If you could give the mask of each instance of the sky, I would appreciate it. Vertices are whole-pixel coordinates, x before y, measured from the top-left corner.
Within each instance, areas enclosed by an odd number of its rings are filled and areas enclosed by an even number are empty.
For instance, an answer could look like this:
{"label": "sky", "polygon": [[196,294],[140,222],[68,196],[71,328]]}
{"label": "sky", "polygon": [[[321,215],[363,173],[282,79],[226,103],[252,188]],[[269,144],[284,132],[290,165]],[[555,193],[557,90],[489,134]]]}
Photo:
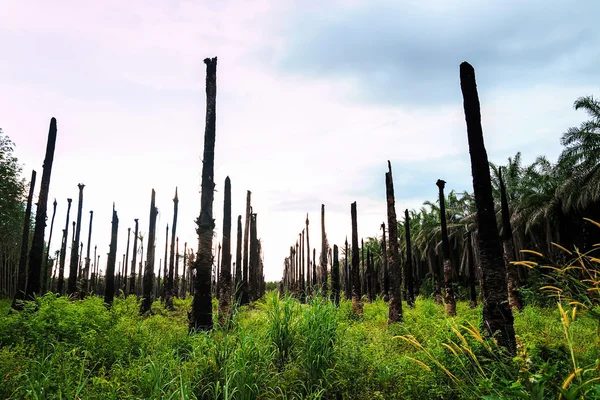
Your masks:
{"label": "sky", "polygon": [[560,135],[586,118],[571,105],[578,96],[599,94],[600,31],[595,28],[600,2],[518,1],[446,0],[402,1],[165,1],[22,1],[0,0],[0,94],[0,128],[16,143],[15,154],[23,165],[23,175],[28,178],[34,168],[41,175],[50,118],[57,117],[58,131],[48,207],[55,197],[58,203],[51,251],[58,250],[66,216],[67,198],[73,198],[71,221],[77,214],[78,183],[85,183],[81,240],[86,244],[90,210],[94,211],[92,246],[97,245],[101,269],[105,271],[113,201],[119,216],[118,261],[126,251],[127,231],[139,217],[140,229],[147,240],[151,189],[156,189],[158,213],[156,260],[164,258],[165,226],[172,223],[175,187],[179,195],[178,235],[181,247],[198,248],[194,221],[199,214],[205,109],[205,58],[218,56],[214,218],[217,224],[214,243],[222,240],[223,188],[226,175],[232,182],[233,240],[238,215],[245,213],[246,190],[250,190],[263,246],[266,280],[281,279],[283,262],[310,214],[310,247],[320,248],[320,207],[325,203],[328,243],[341,245],[351,232],[350,203],[357,201],[359,237],[375,236],[386,217],[385,180],[388,159],[392,162],[397,214],[437,197],[436,179],[447,180],[447,190],[472,191],[468,147],[459,81],[459,64],[466,60],[474,66],[480,95],[484,136],[490,162],[501,163],[520,150],[526,163],[543,154],[555,160],[560,151]]}

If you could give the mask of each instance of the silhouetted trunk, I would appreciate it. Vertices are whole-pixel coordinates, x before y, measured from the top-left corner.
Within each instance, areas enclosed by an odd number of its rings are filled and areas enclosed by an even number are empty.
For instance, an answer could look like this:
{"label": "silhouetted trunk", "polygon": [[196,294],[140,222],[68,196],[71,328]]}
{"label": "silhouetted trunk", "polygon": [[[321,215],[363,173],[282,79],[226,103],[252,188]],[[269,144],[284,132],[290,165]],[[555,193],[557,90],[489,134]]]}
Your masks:
{"label": "silhouetted trunk", "polygon": [[372,302],[374,299],[374,288],[372,283],[373,275],[373,268],[371,262],[371,256],[370,249],[367,250],[367,255],[365,275],[367,288],[368,298],[369,302]]}
{"label": "silhouetted trunk", "polygon": [[243,279],[242,266],[242,216],[239,214],[237,222],[237,231],[236,254],[236,258],[235,281],[235,299],[237,305],[241,304],[242,286]]}
{"label": "silhouetted trunk", "polygon": [[87,245],[86,250],[85,267],[82,276],[80,280],[80,286],[79,291],[82,299],[86,294],[89,293],[89,276],[90,262],[91,240],[92,231],[93,215],[93,211],[90,211],[90,217],[89,224]]}
{"label": "silhouetted trunk", "polygon": [[256,214],[252,212],[250,223],[250,243],[249,284],[249,293],[250,301],[256,301],[258,298],[258,261],[259,263],[258,246],[257,232],[256,221]]}
{"label": "silhouetted trunk", "polygon": [[222,241],[222,260],[219,290],[220,288],[219,305],[219,320],[223,326],[229,317],[229,311],[231,300],[231,185],[230,178],[226,177],[225,181],[224,196],[223,232]]}
{"label": "silhouetted trunk", "polygon": [[[169,266],[167,282],[167,289],[165,295],[165,304],[168,310],[174,310],[173,301],[173,296],[175,296],[176,291],[175,287],[174,276],[175,249],[176,233],[177,224],[178,208],[178,198],[177,189],[176,187],[175,196],[173,200],[174,205],[173,224],[172,222],[171,237],[169,260]],[[165,253],[165,266],[166,264],[166,255]]]}
{"label": "silhouetted trunk", "polygon": [[305,278],[306,282],[306,286],[307,293],[312,293],[312,287],[311,270],[310,265],[311,267],[310,247],[309,234],[309,217],[307,212],[305,223],[306,227],[306,259],[307,273]]}
{"label": "silhouetted trunk", "polygon": [[365,294],[369,296],[368,289],[365,278],[366,274],[365,250],[364,244],[364,240],[365,239],[361,238],[361,256],[360,277],[361,289],[361,293]]}
{"label": "silhouetted trunk", "polygon": [[519,286],[517,266],[510,264],[515,258],[512,229],[510,218],[510,214],[506,190],[502,176],[502,169],[500,166],[499,171],[499,176],[501,196],[502,228],[503,255],[505,263],[509,303],[511,307],[521,311],[523,308],[519,292]]}
{"label": "silhouetted trunk", "polygon": [[136,294],[135,286],[136,280],[136,276],[135,271],[137,255],[137,245],[139,230],[139,219],[134,219],[135,224],[134,233],[134,238],[132,258],[131,267],[131,272],[130,289],[129,287],[130,293]]}
{"label": "silhouetted trunk", "polygon": [[114,297],[115,281],[115,270],[117,246],[118,230],[118,216],[113,203],[112,221],[111,238],[106,271],[105,284],[105,289],[104,302],[110,306],[112,305]]}
{"label": "silhouetted trunk", "polygon": [[35,186],[36,176],[36,172],[34,169],[31,176],[29,192],[26,205],[26,210],[24,219],[20,253],[18,268],[17,288],[12,304],[12,309],[22,309],[22,304],[19,302],[26,298],[25,294],[27,273],[26,269],[27,265],[27,253],[29,249],[29,235],[31,223],[31,213],[33,194]]}
{"label": "silhouetted trunk", "polygon": [[456,304],[454,294],[452,279],[452,265],[450,257],[449,238],[448,240],[444,190],[446,181],[438,179],[436,183],[439,189],[440,217],[442,240],[443,269],[444,275],[444,286],[445,294],[444,292],[445,309],[446,313],[451,316],[456,316]]}
{"label": "silhouetted trunk", "polygon": [[189,318],[189,331],[212,329],[213,324],[212,319],[211,279],[212,256],[212,238],[215,225],[213,220],[214,176],[214,154],[216,130],[216,74],[217,58],[203,60],[207,66],[206,87],[207,102],[206,107],[206,119],[203,160],[201,192],[201,206],[200,215],[197,221],[198,227],[197,231],[199,238],[198,255],[195,261],[196,276],[194,297]]}
{"label": "silhouetted trunk", "polygon": [[312,276],[313,288],[316,288],[317,282],[316,262],[316,248],[313,248],[313,265]]}
{"label": "silhouetted trunk", "polygon": [[32,297],[36,294],[40,293],[40,280],[41,270],[44,252],[44,240],[47,215],[47,205],[52,166],[53,162],[57,130],[56,119],[52,118],[50,124],[48,139],[43,167],[43,171],[40,189],[36,211],[35,227],[29,257],[29,267],[27,275],[26,294],[26,298]]}
{"label": "silhouetted trunk", "polygon": [[246,204],[245,223],[244,230],[243,273],[243,278],[241,294],[241,305],[249,304],[249,269],[249,246],[250,224],[251,202],[251,193],[248,189],[247,193]]}
{"label": "silhouetted trunk", "polygon": [[129,294],[129,292],[130,288],[128,282],[128,274],[129,258],[130,240],[131,228],[128,228],[127,244],[126,251],[125,261],[124,284],[124,293],[126,298]]}
{"label": "silhouetted trunk", "polygon": [[327,282],[327,259],[328,247],[326,234],[325,227],[325,206],[326,205],[322,204],[321,211],[321,229],[322,239],[321,258],[320,262],[321,266],[321,285],[322,295],[326,298],[328,289]]}
{"label": "silhouetted trunk", "polygon": [[[48,289],[49,277],[51,273],[51,268],[49,264],[50,250],[52,241],[54,221],[55,219],[57,203],[56,199],[54,199],[53,206],[53,212],[51,222],[51,224],[46,256],[44,261],[44,265],[42,279],[41,292],[42,296]],[[56,259],[54,263],[56,265]]]}
{"label": "silhouetted trunk", "polygon": [[214,289],[215,293],[215,296],[218,300],[219,296],[219,286],[220,268],[221,248],[221,244],[219,243],[217,247],[217,252],[216,250],[217,256],[217,263],[215,271],[215,285]]}
{"label": "silhouetted trunk", "polygon": [[143,296],[140,310],[140,314],[144,314],[151,311],[151,307],[153,300],[152,292],[154,279],[155,245],[156,221],[158,211],[155,205],[155,190],[152,188],[151,197],[151,201],[149,219],[149,228],[147,246],[147,253],[143,279]]}
{"label": "silhouetted trunk", "polygon": [[179,256],[180,258],[178,247],[178,237],[176,237],[176,248],[175,259],[174,278],[175,276],[174,283],[174,296],[178,297],[179,285]]}
{"label": "silhouetted trunk", "polygon": [[305,265],[304,246],[305,248],[304,239],[304,228],[300,236],[300,255],[301,259],[300,280],[300,299],[301,303],[305,303],[306,298],[305,277]]}
{"label": "silhouetted trunk", "polygon": [[75,229],[75,235],[71,250],[70,266],[68,283],[67,288],[67,295],[75,294],[77,289],[78,267],[78,251],[80,240],[81,222],[82,216],[83,194],[84,184],[78,184],[79,192],[77,219]]}
{"label": "silhouetted trunk", "polygon": [[170,285],[168,265],[166,261],[168,254],[169,232],[169,226],[167,223],[165,234],[165,243],[164,258],[165,262],[163,265],[163,282],[164,280],[161,296],[163,300],[167,300],[169,289],[170,291]]}
{"label": "silhouetted trunk", "polygon": [[405,211],[405,232],[406,254],[405,278],[405,282],[407,295],[407,303],[409,307],[413,307],[415,298],[413,279],[413,270],[412,249],[411,245],[410,222],[409,212],[407,208]]}
{"label": "silhouetted trunk", "polygon": [[346,236],[345,243],[345,255],[344,259],[345,281],[345,294],[346,300],[349,300],[353,297],[351,296],[352,290],[352,286],[351,281],[352,283],[351,275],[348,262],[349,252],[348,242]]}
{"label": "silhouetted trunk", "polygon": [[186,297],[187,289],[187,284],[188,280],[187,275],[187,242],[184,242],[183,264],[182,279],[181,293],[181,297],[184,298]]}
{"label": "silhouetted trunk", "polygon": [[512,311],[508,302],[508,292],[505,268],[495,215],[488,159],[484,144],[479,100],[477,91],[474,68],[464,61],[460,66],[460,79],[464,102],[464,107],[471,161],[473,184],[479,231],[479,246],[482,275],[483,315],[483,328],[491,335],[499,331],[498,344],[512,352],[516,350],[516,345]]}
{"label": "silhouetted trunk", "polygon": [[332,301],[337,305],[339,305],[340,297],[340,278],[339,267],[338,250],[338,246],[334,244],[333,251],[333,258],[331,275],[332,283]]}
{"label": "silhouetted trunk", "polygon": [[402,311],[402,304],[400,288],[402,284],[399,252],[398,245],[397,222],[395,207],[395,200],[391,164],[388,160],[388,171],[386,174],[386,188],[387,210],[389,238],[389,250],[388,257],[390,264],[390,291],[389,310],[388,323],[401,322],[403,318]]}
{"label": "silhouetted trunk", "polygon": [[72,199],[68,198],[68,206],[66,218],[66,223],[65,228],[63,231],[63,236],[61,246],[60,261],[58,282],[57,287],[57,291],[59,295],[63,295],[64,277],[64,272],[67,246],[69,225],[69,218],[72,201]]}
{"label": "silhouetted trunk", "polygon": [[356,202],[351,203],[352,243],[352,268],[351,272],[352,288],[352,306],[353,312],[357,315],[363,315],[363,306],[361,297],[360,282],[360,275],[359,271],[360,265],[360,261],[358,241],[357,220],[357,209]]}

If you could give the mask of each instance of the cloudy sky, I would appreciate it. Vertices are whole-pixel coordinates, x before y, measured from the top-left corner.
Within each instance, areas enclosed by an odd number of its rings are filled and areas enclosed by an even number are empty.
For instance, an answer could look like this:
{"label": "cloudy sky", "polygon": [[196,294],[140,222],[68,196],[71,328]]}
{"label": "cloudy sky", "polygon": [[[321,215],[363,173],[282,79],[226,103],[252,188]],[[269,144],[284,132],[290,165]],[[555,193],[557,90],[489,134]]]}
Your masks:
{"label": "cloudy sky", "polygon": [[164,226],[171,223],[175,187],[179,187],[178,237],[196,249],[195,220],[198,214],[205,111],[205,57],[218,56],[215,217],[219,242],[221,238],[223,182],[227,175],[232,179],[234,233],[236,215],[244,213],[246,190],[250,190],[263,244],[267,280],[280,279],[283,260],[302,229],[307,211],[311,218],[311,246],[320,244],[320,204],[326,204],[326,225],[330,243],[341,245],[350,231],[350,203],[357,200],[359,236],[374,236],[386,216],[384,178],[388,158],[393,163],[397,213],[437,197],[436,179],[444,178],[449,189],[472,190],[467,142],[459,80],[459,63],[466,60],[475,66],[482,108],[484,134],[490,160],[500,163],[521,150],[526,163],[543,153],[554,159],[560,151],[559,135],[586,117],[571,107],[577,96],[599,94],[600,31],[596,27],[600,3],[590,0],[577,2],[508,0],[503,2],[472,0],[290,2],[286,1],[55,1],[2,1],[0,17],[0,128],[16,142],[16,153],[28,178],[33,168],[41,174],[50,117],[58,118],[58,135],[49,198],[59,201],[52,248],[58,250],[68,197],[75,199],[71,219],[76,215],[77,183],[85,183],[81,240],[86,242],[89,210],[94,210],[93,244],[97,244],[103,270],[110,237],[111,208],[114,200],[120,220],[117,259],[125,252],[127,231],[139,217],[141,231],[147,236],[151,188],[157,189],[158,225],[157,260],[164,257]]}

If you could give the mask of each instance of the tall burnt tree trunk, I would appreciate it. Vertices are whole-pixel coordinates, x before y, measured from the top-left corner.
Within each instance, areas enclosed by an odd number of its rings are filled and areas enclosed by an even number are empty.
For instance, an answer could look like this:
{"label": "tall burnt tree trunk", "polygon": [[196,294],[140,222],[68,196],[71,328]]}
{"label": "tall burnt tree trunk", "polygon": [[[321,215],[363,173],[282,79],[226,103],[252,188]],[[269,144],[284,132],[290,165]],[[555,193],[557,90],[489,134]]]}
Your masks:
{"label": "tall burnt tree trunk", "polygon": [[188,278],[187,277],[187,242],[184,242],[183,264],[182,278],[181,297],[184,298],[186,297],[187,289]]}
{"label": "tall burnt tree trunk", "polygon": [[305,246],[304,237],[305,232],[303,228],[301,235],[300,236],[300,244],[301,252],[300,254],[301,258],[300,281],[300,299],[301,303],[305,303],[306,298],[305,277],[305,261],[304,250]]}
{"label": "tall burnt tree trunk", "polygon": [[75,228],[75,235],[71,250],[69,276],[67,288],[67,295],[75,294],[77,289],[78,265],[79,260],[78,256],[78,252],[80,240],[81,224],[82,215],[83,195],[84,184],[78,184],[79,192],[78,209],[77,216],[77,220]]}
{"label": "tall burnt tree trunk", "polygon": [[113,202],[112,222],[111,239],[106,270],[105,287],[104,302],[110,306],[112,305],[114,297],[115,285],[115,270],[117,246],[118,228],[118,216]]}
{"label": "tall burnt tree trunk", "polygon": [[90,211],[90,219],[89,224],[87,246],[86,251],[85,266],[84,270],[80,284],[79,292],[81,293],[81,298],[85,297],[86,294],[89,293],[89,276],[90,262],[91,240],[92,231],[93,215],[93,211]]}
{"label": "tall burnt tree trunk", "polygon": [[309,217],[307,212],[305,223],[306,227],[306,264],[307,268],[306,271],[307,273],[305,278],[306,282],[306,287],[307,293],[312,293],[312,287],[311,270],[310,265],[311,267],[310,247],[309,234]]}
{"label": "tall burnt tree trunk", "polygon": [[389,252],[388,257],[390,264],[390,294],[388,324],[401,322],[403,318],[402,313],[402,306],[401,293],[400,289],[402,284],[401,280],[401,270],[398,244],[397,221],[395,207],[395,199],[391,164],[388,160],[388,171],[386,174],[386,187],[387,209],[388,220],[389,242]]}
{"label": "tall burnt tree trunk", "polygon": [[363,315],[363,306],[361,297],[360,282],[360,274],[359,270],[360,266],[360,261],[358,241],[357,220],[357,209],[356,202],[351,203],[352,238],[352,265],[351,269],[352,297],[352,306],[353,312],[357,315]]}
{"label": "tall burnt tree trunk", "polygon": [[331,275],[332,279],[332,300],[335,304],[339,306],[340,296],[340,276],[339,265],[338,246],[334,244],[333,251],[333,258]]}
{"label": "tall burnt tree trunk", "polygon": [[368,296],[368,291],[366,283],[364,279],[365,277],[365,255],[364,240],[365,239],[361,238],[361,262],[360,275],[361,289],[361,293],[366,293]]}
{"label": "tall burnt tree trunk", "polygon": [[212,248],[212,238],[215,225],[213,217],[214,181],[214,154],[216,130],[216,77],[217,57],[204,59],[207,66],[206,87],[207,100],[203,163],[201,192],[201,206],[200,215],[197,221],[198,227],[197,231],[199,238],[198,255],[195,261],[196,276],[194,297],[189,318],[189,331],[204,330],[211,330],[213,325],[212,318],[211,284]]}
{"label": "tall burnt tree trunk", "polygon": [[440,217],[442,240],[443,269],[444,275],[444,294],[445,310],[448,315],[452,316],[456,316],[456,304],[454,296],[452,277],[452,263],[450,257],[450,251],[447,227],[444,190],[446,181],[438,179],[436,183],[439,189]]}
{"label": "tall burnt tree trunk", "polygon": [[[250,247],[249,274],[249,295],[250,301],[256,301],[258,298],[258,261],[259,263],[258,246],[257,232],[256,221],[256,214],[252,212],[250,223]],[[298,243],[295,248],[298,249]],[[297,249],[295,254],[298,254]],[[296,264],[297,262],[297,256],[296,258]]]}
{"label": "tall burnt tree trunk", "polygon": [[407,294],[407,302],[408,306],[412,308],[414,306],[415,296],[414,286],[413,269],[412,249],[411,245],[410,222],[409,212],[407,208],[405,211],[405,232],[406,252],[406,256],[407,260],[405,268],[406,274],[405,282]]}
{"label": "tall burnt tree trunk", "polygon": [[[371,256],[370,249],[368,249],[367,252],[366,266],[365,273],[366,286],[368,297],[368,301],[371,302],[374,300],[374,292],[372,282],[372,277],[373,279],[372,273]],[[363,251],[364,253],[364,249],[363,247]]]}
{"label": "tall burnt tree trunk", "polygon": [[383,266],[383,293],[384,301],[388,301],[389,297],[390,282],[389,273],[389,269],[387,252],[386,233],[386,226],[384,221],[381,225],[382,233],[382,242],[381,247]]}
{"label": "tall burnt tree trunk", "polygon": [[215,273],[215,286],[214,288],[215,292],[215,296],[218,300],[219,296],[219,283],[221,264],[220,266],[221,258],[221,244],[219,243],[217,247],[217,252],[216,250],[217,256],[217,263]]}
{"label": "tall burnt tree trunk", "polygon": [[243,272],[243,278],[241,294],[241,304],[249,304],[249,270],[248,272],[249,264],[249,246],[250,224],[251,202],[251,193],[248,189],[247,193],[246,204],[245,224],[244,231]]}
{"label": "tall burnt tree trunk", "polygon": [[155,242],[156,222],[158,211],[155,205],[155,190],[152,188],[151,196],[151,200],[149,220],[149,228],[147,246],[147,253],[143,279],[143,296],[140,310],[140,314],[144,314],[151,311],[151,307],[153,299],[152,293],[154,278],[155,248]]}
{"label": "tall burnt tree trunk", "polygon": [[63,236],[61,246],[59,274],[57,286],[57,291],[59,295],[63,295],[64,277],[64,272],[66,257],[66,253],[68,237],[69,223],[69,218],[72,201],[72,199],[68,198],[68,204],[65,229],[63,231]]}
{"label": "tall burnt tree trunk", "polygon": [[136,294],[135,288],[136,278],[135,270],[137,257],[137,244],[139,232],[139,219],[134,219],[135,224],[134,233],[134,238],[132,258],[131,267],[131,274],[130,287],[129,289],[130,293]]}
{"label": "tall burnt tree trunk", "polygon": [[237,305],[241,304],[242,286],[243,279],[242,266],[242,217],[243,216],[239,215],[237,221],[237,230],[236,253],[236,257],[235,280],[235,301]]}
{"label": "tall burnt tree trunk", "polygon": [[168,296],[169,286],[170,285],[169,280],[169,274],[168,267],[166,262],[168,254],[169,232],[169,226],[167,223],[165,234],[165,245],[164,258],[165,262],[163,265],[163,287],[161,296],[163,300],[166,300]]}
{"label": "tall burnt tree trunk", "polygon": [[322,240],[321,255],[320,263],[321,267],[320,277],[321,281],[321,285],[322,295],[326,298],[328,289],[327,280],[328,276],[327,271],[327,259],[328,247],[326,234],[325,227],[325,206],[326,205],[322,204],[321,211],[321,236]]}
{"label": "tall burnt tree trunk", "polygon": [[349,252],[348,242],[346,236],[345,243],[345,255],[344,259],[345,281],[345,296],[346,300],[350,300],[352,297],[351,295],[352,291],[352,287],[351,272],[350,274],[348,259],[350,255]]}
{"label": "tall burnt tree trunk", "polygon": [[503,252],[505,264],[508,290],[508,296],[510,307],[522,311],[523,308],[519,292],[518,267],[510,263],[515,260],[515,255],[511,222],[506,190],[502,176],[502,169],[500,166],[499,170],[499,174],[501,197],[502,227],[503,227],[502,232]]}
{"label": "tall burnt tree trunk", "polygon": [[143,253],[144,249],[143,244],[143,237],[140,237],[140,261],[138,264],[138,274],[136,286],[137,286],[137,296],[141,298],[143,294],[142,286],[143,272]]}
{"label": "tall burnt tree trunk", "polygon": [[175,260],[174,277],[175,275],[174,284],[174,296],[179,297],[178,292],[179,294],[179,258],[180,256],[178,248],[178,237],[176,237],[176,247]]}
{"label": "tall burnt tree trunk", "polygon": [[124,281],[125,281],[124,288],[124,292],[126,298],[129,294],[129,292],[130,288],[128,282],[128,272],[129,258],[130,240],[131,228],[128,228],[127,244],[126,251],[125,264]]}
{"label": "tall burnt tree trunk", "polygon": [[[172,311],[174,310],[173,301],[173,295],[174,297],[176,292],[175,285],[174,271],[175,253],[176,231],[177,226],[178,206],[178,195],[176,187],[175,195],[173,199],[174,209],[173,220],[171,232],[171,238],[169,260],[168,279],[167,277],[168,286],[165,295],[165,304],[167,308]],[[165,253],[165,267],[166,265],[166,255]]]}
{"label": "tall burnt tree trunk", "polygon": [[31,212],[33,195],[35,187],[36,176],[36,172],[34,169],[31,176],[29,192],[26,205],[26,209],[24,221],[18,269],[17,289],[12,303],[12,309],[22,309],[22,304],[19,302],[26,298],[25,294],[27,273],[26,269],[27,265],[27,253],[29,249],[29,236],[31,221]]}
{"label": "tall burnt tree trunk", "polygon": [[463,62],[460,66],[460,80],[464,103],[464,107],[471,161],[473,184],[479,231],[479,246],[482,275],[483,315],[483,327],[491,336],[499,331],[498,344],[513,353],[516,348],[516,343],[514,327],[514,319],[508,301],[508,291],[506,277],[506,273],[495,214],[488,159],[484,143],[481,122],[480,105],[476,86],[475,71],[469,63]]}
{"label": "tall burnt tree trunk", "polygon": [[[53,212],[51,222],[50,232],[49,237],[47,249],[46,256],[44,260],[44,265],[42,279],[41,292],[42,296],[48,289],[49,276],[51,275],[51,268],[49,264],[50,250],[52,241],[54,221],[55,219],[57,203],[56,199],[54,199],[53,206]],[[56,259],[55,262],[56,265]]]}
{"label": "tall burnt tree trunk", "polygon": [[219,300],[219,321],[224,327],[229,316],[231,300],[231,228],[231,185],[230,178],[226,177],[225,181],[224,196],[223,236],[222,237],[222,262],[220,274],[220,283],[219,287],[220,291]]}
{"label": "tall burnt tree trunk", "polygon": [[39,196],[36,211],[36,215],[34,231],[29,257],[29,267],[27,275],[26,294],[26,298],[32,297],[36,294],[40,293],[40,280],[41,270],[44,252],[44,241],[47,213],[47,205],[52,166],[53,162],[57,130],[56,119],[52,118],[50,124],[48,139],[44,162]]}

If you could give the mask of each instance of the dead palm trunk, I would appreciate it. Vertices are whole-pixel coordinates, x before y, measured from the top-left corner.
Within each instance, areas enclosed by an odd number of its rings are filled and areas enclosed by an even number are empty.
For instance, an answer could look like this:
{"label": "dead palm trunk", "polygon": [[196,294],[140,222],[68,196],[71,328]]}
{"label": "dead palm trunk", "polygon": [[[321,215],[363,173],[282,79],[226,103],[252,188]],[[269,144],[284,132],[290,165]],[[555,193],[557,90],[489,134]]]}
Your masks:
{"label": "dead palm trunk", "polygon": [[43,167],[43,171],[40,189],[36,211],[36,220],[29,257],[29,267],[27,275],[26,294],[27,298],[32,297],[36,294],[40,293],[40,280],[41,270],[44,252],[44,241],[47,213],[47,206],[48,196],[55,146],[57,130],[56,119],[52,118],[50,124],[48,139]]}
{"label": "dead palm trunk", "polygon": [[155,242],[156,222],[158,211],[155,205],[155,192],[152,188],[151,196],[151,200],[149,220],[149,228],[147,246],[146,267],[145,265],[143,280],[143,297],[140,310],[140,314],[144,314],[151,311],[151,307],[153,299],[152,296],[152,292],[154,279],[155,247]]}
{"label": "dead palm trunk", "polygon": [[[173,301],[173,296],[175,295],[174,274],[175,250],[176,233],[178,210],[178,200],[177,189],[176,187],[175,196],[173,200],[174,206],[173,222],[171,232],[171,238],[169,260],[169,266],[167,282],[167,287],[165,291],[165,304],[168,310],[174,310]],[[165,252],[165,268],[167,258]]]}
{"label": "dead palm trunk", "polygon": [[29,244],[29,235],[31,223],[31,211],[34,188],[35,188],[36,172],[34,169],[31,176],[29,192],[27,200],[25,216],[23,226],[23,230],[20,253],[18,268],[18,273],[17,288],[12,304],[12,309],[21,309],[22,304],[19,302],[26,298],[25,294],[27,273],[26,274],[27,260],[27,255]]}
{"label": "dead palm trunk", "polygon": [[225,181],[224,196],[224,206],[222,246],[222,262],[219,281],[220,283],[219,288],[220,292],[219,297],[219,321],[224,327],[229,316],[229,311],[231,300],[231,185],[230,178],[226,177]]}
{"label": "dead palm trunk", "polygon": [[237,231],[236,254],[236,261],[235,284],[235,299],[237,305],[241,304],[242,284],[243,280],[242,269],[242,216],[239,214],[237,222]]}
{"label": "dead palm trunk", "polygon": [[301,247],[300,254],[301,259],[300,280],[300,299],[301,303],[304,303],[306,299],[305,276],[305,261],[304,250],[305,246],[304,241],[304,228],[300,236],[300,249]]}
{"label": "dead palm trunk", "polygon": [[248,189],[247,193],[246,204],[245,225],[244,230],[243,273],[243,278],[241,294],[242,304],[249,304],[249,246],[250,224],[251,202],[251,193]]}
{"label": "dead palm trunk", "polygon": [[345,278],[346,276],[345,283],[345,294],[346,300],[350,300],[352,297],[351,292],[352,294],[352,282],[351,273],[350,273],[348,260],[350,253],[349,255],[349,250],[347,238],[346,236],[345,243],[345,255],[344,260]]}
{"label": "dead palm trunk", "polygon": [[464,102],[464,107],[471,161],[475,201],[479,231],[479,246],[482,277],[483,311],[483,327],[491,336],[499,331],[498,344],[513,353],[516,348],[516,344],[512,312],[508,302],[508,292],[505,268],[495,214],[488,160],[483,138],[479,100],[476,86],[475,73],[473,67],[464,61],[460,66],[460,79]]}
{"label": "dead palm trunk", "polygon": [[382,242],[381,247],[383,266],[383,293],[384,301],[388,301],[390,283],[389,278],[389,270],[387,253],[386,234],[386,226],[384,221],[381,225],[382,233]]}
{"label": "dead palm trunk", "polygon": [[139,222],[138,224],[139,219],[134,219],[135,225],[134,232],[133,255],[132,253],[131,272],[130,289],[130,293],[136,294],[135,286],[136,280],[135,269],[136,265],[137,253],[137,244],[139,232]]}
{"label": "dead palm trunk", "polygon": [[331,274],[332,278],[332,300],[335,304],[339,306],[340,296],[340,278],[339,265],[338,250],[338,246],[334,244],[333,251],[333,255],[332,270]]}
{"label": "dead palm trunk", "polygon": [[199,238],[198,255],[195,261],[196,276],[194,297],[189,318],[189,329],[193,332],[197,330],[211,330],[213,325],[212,318],[211,279],[212,251],[212,238],[215,225],[212,214],[214,194],[214,154],[216,130],[216,75],[217,57],[203,60],[207,66],[206,87],[207,102],[202,175],[201,196],[201,206],[200,215],[197,221]]}
{"label": "dead palm trunk", "polygon": [[[53,233],[53,229],[56,212],[57,203],[55,198],[54,200],[53,205],[53,213],[52,215],[50,231],[48,243],[46,256],[44,262],[43,274],[42,279],[41,294],[44,294],[48,289],[49,276],[51,273],[51,268],[49,267],[49,263],[50,251]],[[56,259],[54,263],[56,265]]]}
{"label": "dead palm trunk", "polygon": [[327,260],[328,246],[325,228],[325,206],[326,205],[322,204],[321,211],[321,236],[322,240],[321,257],[320,262],[321,270],[320,274],[322,295],[326,298],[328,289],[327,280],[328,276],[327,269]]}
{"label": "dead palm trunk", "polygon": [[438,179],[436,183],[439,189],[440,217],[442,240],[443,269],[444,275],[444,286],[445,292],[444,294],[445,310],[448,315],[452,316],[456,316],[456,304],[454,294],[452,279],[452,265],[450,257],[450,250],[447,229],[445,203],[444,189],[445,187],[445,181]]}
{"label": "dead palm trunk", "polygon": [[105,289],[104,302],[110,306],[111,306],[114,298],[115,281],[115,270],[117,246],[118,228],[118,224],[119,220],[113,202],[112,223],[110,249],[108,257],[106,272],[105,285]]}
{"label": "dead palm trunk", "polygon": [[80,291],[82,293],[81,297],[84,298],[85,294],[89,293],[89,278],[90,262],[91,240],[92,231],[93,215],[93,211],[90,211],[90,217],[89,224],[87,245],[85,263],[85,268],[81,282],[81,286]]}
{"label": "dead palm trunk", "polygon": [[310,252],[309,229],[309,217],[307,212],[306,221],[305,219],[306,229],[306,259],[307,273],[306,280],[307,292],[312,292],[311,275],[310,267],[311,263]]}
{"label": "dead palm trunk", "polygon": [[519,286],[517,266],[510,263],[515,260],[515,256],[513,241],[512,228],[510,220],[510,214],[506,191],[502,176],[502,169],[500,166],[499,171],[499,176],[501,196],[502,228],[502,235],[503,249],[506,272],[508,291],[508,297],[510,306],[522,312],[522,308],[523,308],[519,292]]}
{"label": "dead palm trunk", "polygon": [[357,315],[363,315],[363,306],[361,297],[359,268],[360,268],[357,223],[357,209],[356,202],[351,203],[352,238],[352,268],[351,272],[352,288],[352,306],[353,312]]}
{"label": "dead palm trunk", "polygon": [[75,235],[71,250],[70,265],[69,276],[67,288],[67,295],[75,294],[77,289],[78,267],[78,251],[80,240],[81,222],[82,216],[83,194],[84,184],[78,184],[79,192],[77,219],[75,230]]}
{"label": "dead palm trunk", "polygon": [[178,292],[179,294],[179,258],[180,256],[178,248],[178,237],[176,237],[176,249],[175,260],[174,277],[175,275],[174,284],[174,296],[179,297]]}
{"label": "dead palm trunk", "polygon": [[168,253],[169,233],[169,226],[167,223],[165,234],[165,247],[164,256],[165,262],[163,265],[163,280],[164,282],[161,296],[163,300],[167,299],[170,285],[169,280],[169,274],[168,267],[166,262]]}
{"label": "dead palm trunk", "polygon": [[407,208],[405,211],[405,231],[406,253],[406,258],[407,260],[405,268],[406,275],[405,282],[406,287],[407,291],[407,303],[409,307],[414,307],[415,292],[414,294],[413,270],[412,249],[411,244],[410,225],[410,221],[409,212]]}
{"label": "dead palm trunk", "polygon": [[124,292],[126,298],[129,294],[130,288],[128,282],[128,273],[129,257],[130,241],[130,237],[131,229],[129,226],[128,231],[126,253],[125,262],[124,283],[125,281],[124,288]]}
{"label": "dead palm trunk", "polygon": [[402,313],[402,303],[400,290],[402,283],[400,262],[398,245],[397,222],[395,207],[395,199],[391,164],[388,160],[388,171],[386,174],[386,187],[387,209],[389,237],[389,253],[388,257],[390,262],[390,285],[391,283],[390,293],[389,310],[388,323],[401,322],[403,318]]}
{"label": "dead palm trunk", "polygon": [[371,302],[374,300],[374,293],[372,281],[373,276],[372,275],[372,271],[371,256],[370,249],[367,249],[367,257],[366,262],[365,277],[368,297],[368,301]]}
{"label": "dead palm trunk", "polygon": [[[249,274],[249,295],[250,301],[256,301],[258,298],[258,264],[259,260],[258,253],[258,242],[257,235],[256,218],[256,214],[252,212],[250,223],[250,247]],[[296,249],[298,249],[298,244],[296,244]]]}
{"label": "dead palm trunk", "polygon": [[57,287],[57,292],[61,295],[63,294],[64,278],[64,271],[67,245],[69,224],[69,218],[72,201],[72,199],[68,198],[68,206],[66,218],[66,223],[65,228],[63,231],[63,236],[61,246],[60,262],[58,282]]}

